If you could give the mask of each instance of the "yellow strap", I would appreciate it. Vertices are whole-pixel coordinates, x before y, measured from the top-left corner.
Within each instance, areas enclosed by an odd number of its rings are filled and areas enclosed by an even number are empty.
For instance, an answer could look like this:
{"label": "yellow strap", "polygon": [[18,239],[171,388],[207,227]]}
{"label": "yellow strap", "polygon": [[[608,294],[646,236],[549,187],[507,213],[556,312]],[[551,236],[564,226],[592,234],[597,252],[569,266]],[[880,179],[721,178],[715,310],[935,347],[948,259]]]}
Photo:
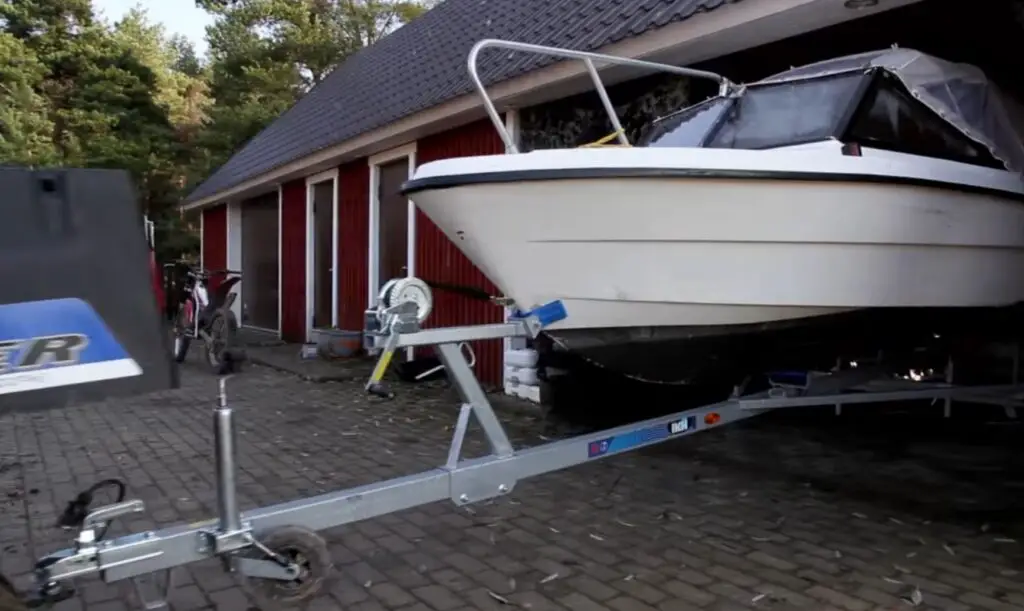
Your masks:
{"label": "yellow strap", "polygon": [[386,350],[381,356],[371,375],[370,379],[371,383],[379,383],[386,372],[394,353],[394,350]]}
{"label": "yellow strap", "polygon": [[620,135],[624,133],[624,129],[620,129],[605,136],[600,139],[593,142],[581,145],[577,148],[588,148],[602,146],[608,146],[631,147],[631,144],[607,144],[615,139]]}

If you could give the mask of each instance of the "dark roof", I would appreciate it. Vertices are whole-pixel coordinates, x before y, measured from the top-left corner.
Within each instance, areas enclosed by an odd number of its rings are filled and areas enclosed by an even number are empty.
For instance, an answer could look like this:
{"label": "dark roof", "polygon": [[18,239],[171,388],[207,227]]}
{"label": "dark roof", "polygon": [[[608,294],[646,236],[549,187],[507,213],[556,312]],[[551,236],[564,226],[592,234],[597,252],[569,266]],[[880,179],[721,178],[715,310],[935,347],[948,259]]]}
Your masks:
{"label": "dark roof", "polygon": [[[465,61],[471,46],[483,38],[495,38],[583,50],[594,50],[738,0],[446,0],[431,11],[345,60],[323,81],[254,138],[189,195],[187,202],[210,196],[293,161],[472,91]],[[514,60],[497,50],[482,53],[480,77],[490,85],[555,62],[554,58],[518,53]]]}

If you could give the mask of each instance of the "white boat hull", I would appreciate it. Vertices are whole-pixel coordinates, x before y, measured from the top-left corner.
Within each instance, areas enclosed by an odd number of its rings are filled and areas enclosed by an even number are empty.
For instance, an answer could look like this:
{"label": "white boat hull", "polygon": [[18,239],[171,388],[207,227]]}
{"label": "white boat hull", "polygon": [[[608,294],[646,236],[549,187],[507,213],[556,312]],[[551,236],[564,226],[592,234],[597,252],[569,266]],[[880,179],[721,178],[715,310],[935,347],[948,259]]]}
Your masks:
{"label": "white boat hull", "polygon": [[[735,175],[737,164],[755,167],[762,177],[662,176],[572,177],[572,163],[618,165],[650,159],[651,149],[602,151],[557,151],[436,163],[423,166],[412,183],[463,173],[464,184],[412,191],[411,198],[495,284],[524,309],[559,298],[570,316],[548,329],[555,338],[573,330],[685,328],[689,331],[789,321],[868,308],[954,308],[1007,306],[1024,300],[1024,206],[1009,192],[939,188],[927,182],[928,177],[894,183],[884,175],[865,180],[864,173],[907,170],[887,159],[839,158],[851,180],[836,180],[836,163],[820,162],[818,153],[675,149],[673,165],[714,172],[716,163]],[[524,166],[570,168],[565,178],[515,180]],[[825,166],[819,181],[804,171],[797,180],[784,168]],[[964,164],[938,162],[926,171],[960,170]],[[971,167],[1000,178],[1006,173]],[[474,184],[470,176],[487,176]]]}
{"label": "white boat hull", "polygon": [[571,316],[555,328],[741,324],[802,317],[866,307],[954,307],[1007,305],[1024,299],[1024,204],[996,195],[887,183],[754,179],[669,178],[585,178],[467,185],[413,193],[413,200],[491,280],[524,308],[561,298]]}

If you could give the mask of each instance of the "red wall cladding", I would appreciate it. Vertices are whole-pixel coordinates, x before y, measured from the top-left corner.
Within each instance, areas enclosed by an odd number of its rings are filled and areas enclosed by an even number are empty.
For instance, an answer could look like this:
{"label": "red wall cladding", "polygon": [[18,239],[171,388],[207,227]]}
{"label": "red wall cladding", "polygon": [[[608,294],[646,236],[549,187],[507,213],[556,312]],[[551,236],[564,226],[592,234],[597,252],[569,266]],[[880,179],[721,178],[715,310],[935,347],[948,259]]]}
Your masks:
{"label": "red wall cladding", "polygon": [[282,278],[281,295],[281,332],[283,340],[293,342],[305,342],[306,318],[306,190],[304,178],[283,184],[282,192],[281,231],[281,274]]}
{"label": "red wall cladding", "polygon": [[[201,242],[203,267],[210,270],[222,270],[227,268],[227,205],[219,205],[215,207],[204,209],[202,213],[202,229]],[[219,278],[211,278],[211,287],[216,285]]]}
{"label": "red wall cladding", "polygon": [[370,171],[367,160],[363,158],[343,165],[339,169],[338,242],[338,281],[339,327],[348,330],[361,330],[364,325],[364,313],[368,305],[368,292],[369,206],[368,202]]}
{"label": "red wall cladding", "polygon": [[[415,257],[416,275],[426,280],[481,289],[493,295],[497,294],[496,288],[420,210],[416,212],[416,252]],[[420,140],[417,146],[417,164],[453,157],[504,153],[504,146],[490,121],[484,120]],[[490,303],[439,289],[434,291],[435,304],[433,312],[427,322],[428,326],[449,326],[503,322],[505,310]],[[477,357],[475,369],[481,382],[497,386],[502,384],[502,341],[491,340],[484,342],[473,342],[473,348]]]}

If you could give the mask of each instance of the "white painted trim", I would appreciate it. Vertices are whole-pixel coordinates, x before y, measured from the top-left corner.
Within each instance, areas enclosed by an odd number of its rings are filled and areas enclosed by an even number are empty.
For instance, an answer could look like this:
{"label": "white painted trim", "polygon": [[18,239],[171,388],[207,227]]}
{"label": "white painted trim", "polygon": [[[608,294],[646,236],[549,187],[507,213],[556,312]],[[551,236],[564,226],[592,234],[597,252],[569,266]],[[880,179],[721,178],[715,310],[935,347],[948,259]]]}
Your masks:
{"label": "white painted trim", "polygon": [[393,148],[374,155],[368,158],[368,164],[371,166],[377,166],[386,164],[404,157],[409,157],[413,155],[417,152],[417,142],[414,142]]}
{"label": "white painted trim", "polygon": [[[369,218],[368,287],[368,298],[367,307],[372,307],[376,299],[380,282],[379,257],[379,208],[378,193],[380,180],[379,167],[406,157],[409,165],[408,176],[412,176],[416,168],[417,143],[414,142],[383,152],[368,159],[370,175],[368,199]],[[407,213],[407,247],[411,246],[407,253],[407,274],[411,275],[414,268],[415,246],[415,223],[414,204],[409,199]]]}
{"label": "white painted trim", "polygon": [[[791,36],[916,3],[922,0],[887,0],[874,7],[854,11],[844,8],[841,0],[773,0],[769,2],[737,2],[599,49],[601,53],[631,58],[654,59],[680,65],[688,65],[776,41]],[[217,193],[182,206],[184,210],[205,207],[223,199],[238,196],[268,183],[291,180],[315,170],[337,167],[342,161],[373,153],[385,147],[410,140],[485,116],[478,94],[475,91],[309,155]],[[587,73],[583,63],[564,61],[488,87],[489,94],[500,112],[516,100],[529,95],[531,105],[565,96],[567,85]]]}
{"label": "white painted trim", "polygon": [[[242,201],[232,201],[227,204],[226,217],[226,269],[240,271],[242,270],[242,243],[243,239],[242,226]],[[242,304],[245,281],[244,275],[242,281],[235,284],[231,290],[237,294],[231,308],[238,321],[242,320]]]}
{"label": "white painted trim", "polygon": [[331,273],[331,301],[332,305],[331,320],[332,327],[338,328],[339,322],[339,293],[340,289],[339,276],[339,218],[340,196],[340,174],[336,169],[333,183],[334,185],[332,196],[332,230]]}
{"label": "white painted trim", "polygon": [[379,223],[378,211],[376,204],[379,181],[379,172],[376,166],[368,164],[369,178],[369,187],[367,195],[368,217],[368,266],[367,270],[368,286],[367,309],[374,307],[378,289],[376,279],[378,275],[378,260],[379,246],[377,238]]}
{"label": "white painted trim", "polygon": [[200,222],[200,246],[199,267],[204,268],[206,246],[205,237],[205,214],[206,210],[205,209],[200,212],[199,218]]}
{"label": "white painted trim", "polygon": [[[416,271],[416,241],[417,237],[416,214],[416,208],[415,204],[411,198],[407,198],[407,276],[411,277],[415,275]],[[415,172],[417,164],[417,152],[415,142],[412,148],[408,155],[408,178],[411,179]],[[415,348],[409,347],[406,351],[406,357],[407,361],[412,361],[415,357]]]}
{"label": "white painted trim", "polygon": [[[414,276],[416,272],[416,240],[417,236],[416,225],[416,208],[412,198],[407,198],[407,276]],[[414,147],[408,156],[408,178],[411,179],[415,172],[417,165],[417,151]]]}
{"label": "white painted trim", "polygon": [[339,170],[335,168],[330,170],[309,176],[305,179],[306,199],[306,259],[305,272],[306,282],[305,291],[306,297],[305,302],[306,320],[305,325],[307,342],[312,339],[313,321],[315,309],[314,301],[315,297],[315,231],[313,211],[314,195],[314,186],[331,180],[332,184],[332,230],[334,234],[332,238],[332,257],[331,280],[332,303],[331,326],[337,326],[337,226]]}
{"label": "white painted trim", "polygon": [[278,230],[277,234],[278,240],[277,248],[278,252],[278,333],[279,338],[283,337],[283,262],[282,258],[283,250],[283,185],[279,183],[277,186],[278,202]]}
{"label": "white painted trim", "polygon": [[329,170],[308,176],[305,180],[306,185],[310,186],[331,180],[337,181],[339,175],[339,171],[337,168]]}
{"label": "white painted trim", "polygon": [[305,186],[305,204],[304,208],[305,222],[305,238],[304,242],[305,254],[304,277],[304,320],[303,325],[305,342],[311,341],[313,324],[314,301],[313,272],[315,247],[314,236],[312,201],[310,185],[307,178]]}

